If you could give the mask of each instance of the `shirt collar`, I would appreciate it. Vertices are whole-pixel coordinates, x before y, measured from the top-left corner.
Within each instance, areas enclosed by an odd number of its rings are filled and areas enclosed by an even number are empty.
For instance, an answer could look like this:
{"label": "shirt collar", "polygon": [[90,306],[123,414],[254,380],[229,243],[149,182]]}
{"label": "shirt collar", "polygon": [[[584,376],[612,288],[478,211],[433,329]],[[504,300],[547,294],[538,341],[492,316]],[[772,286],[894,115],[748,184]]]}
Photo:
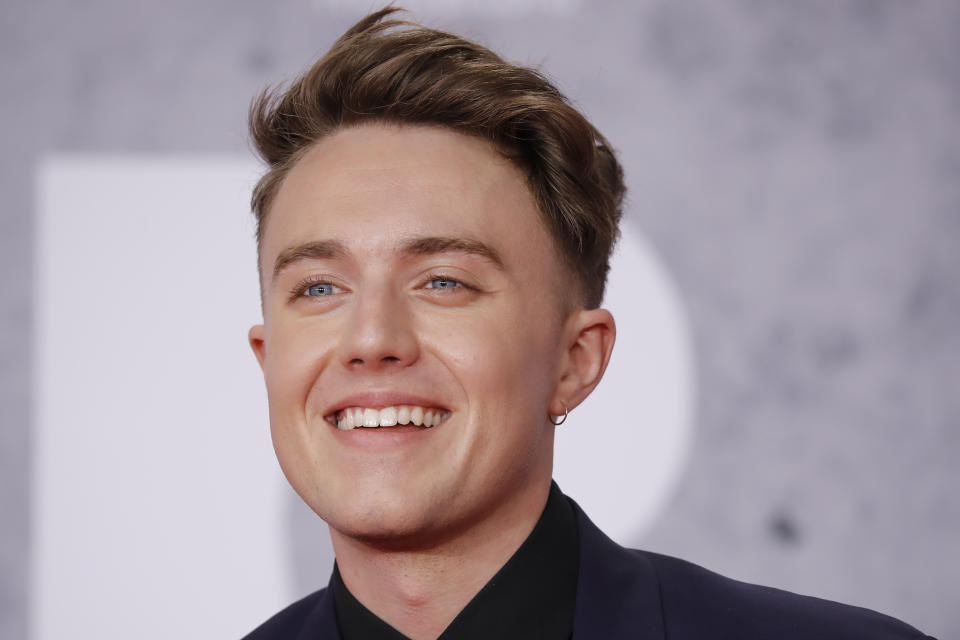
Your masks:
{"label": "shirt collar", "polygon": [[[573,508],[553,482],[546,506],[532,532],[513,555],[455,618],[437,640],[470,640],[476,638],[521,638],[525,640],[568,640],[572,635],[579,566],[579,545],[577,519]],[[349,592],[335,564],[331,585],[338,624],[343,640],[407,640],[405,636],[372,613]]]}

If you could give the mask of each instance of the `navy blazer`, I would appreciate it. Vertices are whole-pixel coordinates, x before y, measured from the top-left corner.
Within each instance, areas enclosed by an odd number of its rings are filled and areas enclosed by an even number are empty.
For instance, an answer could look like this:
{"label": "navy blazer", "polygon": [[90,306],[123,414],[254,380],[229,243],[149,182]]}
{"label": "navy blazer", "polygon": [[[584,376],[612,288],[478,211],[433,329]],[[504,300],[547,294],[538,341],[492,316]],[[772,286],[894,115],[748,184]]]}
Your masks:
{"label": "navy blazer", "polygon": [[[579,523],[580,559],[574,622],[573,640],[873,640],[930,639],[925,635],[901,621],[869,610],[732,580],[677,558],[620,547],[595,526],[575,502],[571,501]],[[244,640],[341,640],[336,620],[332,591],[326,587],[287,607],[248,635]]]}

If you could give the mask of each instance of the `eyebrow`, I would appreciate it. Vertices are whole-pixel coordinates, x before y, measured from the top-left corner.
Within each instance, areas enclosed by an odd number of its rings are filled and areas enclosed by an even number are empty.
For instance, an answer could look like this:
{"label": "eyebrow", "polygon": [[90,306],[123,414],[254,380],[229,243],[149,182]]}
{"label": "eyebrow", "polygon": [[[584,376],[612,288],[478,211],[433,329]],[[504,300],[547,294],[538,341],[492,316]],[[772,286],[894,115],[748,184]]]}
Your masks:
{"label": "eyebrow", "polygon": [[273,273],[274,279],[287,267],[293,263],[304,260],[311,260],[332,259],[345,256],[347,252],[343,244],[335,240],[323,240],[310,242],[285,249],[279,254],[274,264]]}
{"label": "eyebrow", "polygon": [[[431,255],[450,252],[457,252],[477,255],[484,258],[501,270],[505,270],[505,264],[499,252],[491,246],[481,241],[471,238],[443,236],[412,237],[401,244],[401,253],[411,255]],[[344,245],[336,240],[323,240],[306,243],[284,249],[278,256],[273,267],[273,278],[290,265],[303,260],[314,260],[333,259],[345,257],[348,253]]]}
{"label": "eyebrow", "polygon": [[458,252],[477,255],[488,260],[501,270],[505,269],[504,262],[499,252],[491,246],[476,239],[459,237],[431,236],[413,238],[403,243],[402,248],[403,253],[418,255],[430,255],[448,252]]}

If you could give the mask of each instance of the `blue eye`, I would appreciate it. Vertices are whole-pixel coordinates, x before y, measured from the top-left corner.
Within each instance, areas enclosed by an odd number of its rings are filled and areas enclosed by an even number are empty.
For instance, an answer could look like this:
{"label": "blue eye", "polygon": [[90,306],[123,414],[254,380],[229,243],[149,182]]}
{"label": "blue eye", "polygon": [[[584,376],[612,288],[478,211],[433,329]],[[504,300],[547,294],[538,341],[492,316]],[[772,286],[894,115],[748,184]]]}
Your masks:
{"label": "blue eye", "polygon": [[427,282],[427,288],[434,289],[453,289],[462,286],[462,283],[453,279],[444,277],[436,277]]}
{"label": "blue eye", "polygon": [[317,283],[311,285],[304,290],[304,295],[308,297],[319,297],[332,295],[341,291],[339,287],[330,283]]}

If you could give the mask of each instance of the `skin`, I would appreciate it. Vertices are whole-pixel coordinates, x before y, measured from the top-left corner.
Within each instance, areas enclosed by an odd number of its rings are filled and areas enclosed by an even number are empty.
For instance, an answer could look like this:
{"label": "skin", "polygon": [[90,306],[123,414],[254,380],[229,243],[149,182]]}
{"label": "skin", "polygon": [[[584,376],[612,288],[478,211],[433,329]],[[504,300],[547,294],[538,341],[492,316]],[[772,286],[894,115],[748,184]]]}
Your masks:
{"label": "skin", "polygon": [[[272,438],[282,469],[295,490],[329,526],[341,573],[350,591],[373,612],[412,639],[435,638],[524,541],[542,512],[550,486],[555,428],[547,417],[575,408],[598,384],[609,359],[615,336],[614,320],[606,310],[586,310],[570,300],[577,279],[561,263],[522,174],[484,141],[437,127],[370,124],[338,131],[315,144],[291,169],[270,209],[261,248],[264,324],[252,327],[248,338],[264,374],[268,393]],[[328,418],[342,405],[383,407],[411,398],[450,412],[445,422],[432,428],[338,430]]]}

